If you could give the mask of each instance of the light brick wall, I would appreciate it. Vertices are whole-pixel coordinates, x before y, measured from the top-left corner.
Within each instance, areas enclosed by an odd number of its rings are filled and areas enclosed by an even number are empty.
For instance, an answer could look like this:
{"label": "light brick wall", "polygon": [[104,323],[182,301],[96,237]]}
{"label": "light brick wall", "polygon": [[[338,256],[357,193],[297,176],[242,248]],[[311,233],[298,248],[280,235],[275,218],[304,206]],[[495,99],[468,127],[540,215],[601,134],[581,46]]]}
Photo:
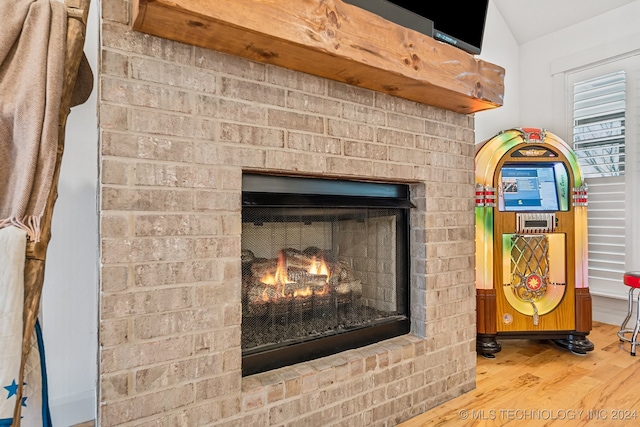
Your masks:
{"label": "light brick wall", "polygon": [[355,277],[362,278],[362,304],[382,311],[393,312],[397,309],[396,288],[397,279],[396,274],[396,217],[391,216],[378,218],[368,218],[364,221],[355,220],[349,221],[343,221],[337,224],[338,230],[336,237],[337,245],[343,249],[337,252],[353,261],[352,266]]}
{"label": "light brick wall", "polygon": [[[100,93],[100,181],[101,254],[99,420],[100,426],[267,426],[322,425],[379,426],[396,424],[475,387],[475,328],[473,202],[474,118],[300,73],[134,32],[129,29],[130,4],[122,0],[102,1]],[[370,346],[244,378],[241,374],[241,262],[241,180],[243,169],[411,183],[413,208],[411,215],[411,333]]]}

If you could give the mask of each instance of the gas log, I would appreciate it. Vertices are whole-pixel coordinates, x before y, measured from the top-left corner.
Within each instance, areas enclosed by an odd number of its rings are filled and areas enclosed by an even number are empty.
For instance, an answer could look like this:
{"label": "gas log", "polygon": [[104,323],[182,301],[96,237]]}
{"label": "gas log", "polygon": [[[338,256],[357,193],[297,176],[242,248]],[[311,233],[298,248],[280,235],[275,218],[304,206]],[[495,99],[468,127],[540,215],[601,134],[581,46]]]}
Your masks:
{"label": "gas log", "polygon": [[302,251],[291,248],[287,248],[280,251],[278,258],[256,258],[252,252],[248,250],[242,251],[243,281],[243,296],[246,300],[251,311],[251,306],[256,305],[260,306],[266,303],[286,303],[291,299],[302,300],[313,296],[318,301],[317,297],[336,296],[349,296],[349,302],[362,296],[362,285],[360,280],[356,278],[351,267],[349,260],[337,256],[331,251],[325,251],[314,247],[310,247]]}

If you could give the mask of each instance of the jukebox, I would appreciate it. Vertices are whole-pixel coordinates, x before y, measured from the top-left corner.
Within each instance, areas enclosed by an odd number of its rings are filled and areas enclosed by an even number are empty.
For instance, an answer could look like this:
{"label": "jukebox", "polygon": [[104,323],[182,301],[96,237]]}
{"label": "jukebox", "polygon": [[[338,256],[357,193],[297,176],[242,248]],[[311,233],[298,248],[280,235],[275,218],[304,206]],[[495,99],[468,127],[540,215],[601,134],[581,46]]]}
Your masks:
{"label": "jukebox", "polygon": [[587,338],[592,326],[591,303],[587,275],[587,190],[574,152],[562,139],[542,129],[524,128],[503,131],[485,143],[478,151],[475,158],[476,194],[476,233],[477,353],[490,358],[502,349],[498,339],[528,338],[553,340],[556,344],[577,354],[585,354],[595,348]]}

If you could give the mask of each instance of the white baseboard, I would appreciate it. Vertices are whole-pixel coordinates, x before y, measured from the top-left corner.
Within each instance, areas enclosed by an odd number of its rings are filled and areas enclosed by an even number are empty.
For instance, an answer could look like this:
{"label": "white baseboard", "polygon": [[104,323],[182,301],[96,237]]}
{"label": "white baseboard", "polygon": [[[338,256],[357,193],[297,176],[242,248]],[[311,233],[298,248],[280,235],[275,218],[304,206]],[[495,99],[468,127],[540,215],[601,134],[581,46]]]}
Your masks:
{"label": "white baseboard", "polygon": [[[596,295],[592,295],[592,317],[594,321],[615,325],[620,325],[623,321],[627,314],[628,308],[628,302],[626,299],[614,298]],[[635,309],[634,311],[634,317],[635,315]]]}
{"label": "white baseboard", "polygon": [[49,399],[50,412],[51,410],[52,425],[62,427],[71,426],[96,419],[96,399],[94,391],[89,390],[85,392],[62,398],[54,399]]}

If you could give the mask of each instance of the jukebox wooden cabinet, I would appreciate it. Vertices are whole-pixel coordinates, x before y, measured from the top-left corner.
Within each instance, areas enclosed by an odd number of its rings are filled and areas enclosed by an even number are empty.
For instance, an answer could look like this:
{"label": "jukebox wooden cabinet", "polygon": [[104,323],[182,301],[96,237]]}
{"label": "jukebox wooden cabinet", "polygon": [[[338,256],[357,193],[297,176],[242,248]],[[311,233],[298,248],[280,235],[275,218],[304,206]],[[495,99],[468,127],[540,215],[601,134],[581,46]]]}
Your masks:
{"label": "jukebox wooden cabinet", "polygon": [[587,275],[587,190],[574,152],[562,139],[542,129],[523,128],[504,131],[487,141],[476,153],[476,281],[477,303],[477,353],[487,357],[494,357],[501,348],[498,340],[514,338],[550,339],[560,346],[581,355],[595,348],[587,337],[592,327],[591,304]]}

